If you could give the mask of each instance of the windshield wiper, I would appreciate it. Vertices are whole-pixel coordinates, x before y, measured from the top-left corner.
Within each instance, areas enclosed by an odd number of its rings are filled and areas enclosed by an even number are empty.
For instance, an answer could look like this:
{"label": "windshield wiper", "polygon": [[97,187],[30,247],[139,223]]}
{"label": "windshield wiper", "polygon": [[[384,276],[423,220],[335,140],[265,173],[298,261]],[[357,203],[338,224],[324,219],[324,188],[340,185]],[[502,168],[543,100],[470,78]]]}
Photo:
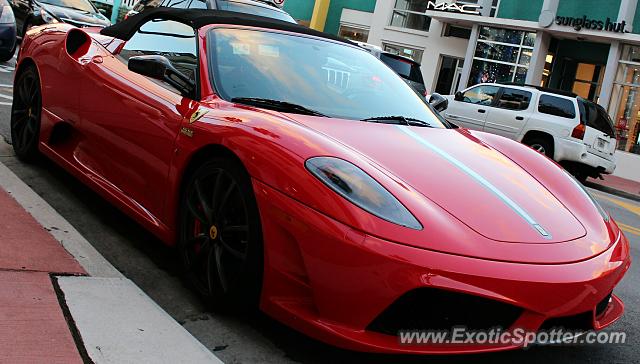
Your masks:
{"label": "windshield wiper", "polygon": [[261,98],[243,97],[237,97],[232,99],[230,101],[245,104],[272,109],[279,111],[308,115],[315,116],[326,117],[328,116],[317,111],[307,108],[303,106],[288,102],[270,99]]}
{"label": "windshield wiper", "polygon": [[400,116],[382,116],[378,117],[374,117],[363,119],[361,121],[382,123],[386,123],[391,124],[412,126],[429,127],[434,127],[430,123],[417,119],[408,117]]}

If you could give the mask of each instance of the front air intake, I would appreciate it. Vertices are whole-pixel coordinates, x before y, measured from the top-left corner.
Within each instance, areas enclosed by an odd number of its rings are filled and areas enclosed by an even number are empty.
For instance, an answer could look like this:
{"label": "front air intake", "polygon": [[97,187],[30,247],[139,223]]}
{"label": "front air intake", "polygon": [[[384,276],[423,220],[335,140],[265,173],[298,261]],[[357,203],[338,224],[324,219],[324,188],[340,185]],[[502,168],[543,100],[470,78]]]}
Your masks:
{"label": "front air intake", "polygon": [[396,336],[399,331],[412,330],[451,330],[455,327],[465,327],[471,330],[488,330],[494,328],[500,328],[507,329],[511,327],[523,312],[521,308],[505,303],[472,295],[430,288],[421,288],[406,293],[393,303],[368,325],[367,330]]}

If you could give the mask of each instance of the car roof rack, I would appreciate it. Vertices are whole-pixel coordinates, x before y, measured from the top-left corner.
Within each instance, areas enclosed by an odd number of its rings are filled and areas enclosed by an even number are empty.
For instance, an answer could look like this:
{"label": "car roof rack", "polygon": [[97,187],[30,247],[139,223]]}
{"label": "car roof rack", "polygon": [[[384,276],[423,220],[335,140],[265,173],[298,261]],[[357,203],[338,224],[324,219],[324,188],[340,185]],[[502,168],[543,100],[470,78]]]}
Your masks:
{"label": "car roof rack", "polygon": [[572,92],[555,89],[540,86],[528,84],[520,84],[512,82],[508,82],[510,83],[501,83],[508,86],[517,86],[522,87],[533,88],[539,91],[568,97],[576,98],[579,96],[578,95]]}

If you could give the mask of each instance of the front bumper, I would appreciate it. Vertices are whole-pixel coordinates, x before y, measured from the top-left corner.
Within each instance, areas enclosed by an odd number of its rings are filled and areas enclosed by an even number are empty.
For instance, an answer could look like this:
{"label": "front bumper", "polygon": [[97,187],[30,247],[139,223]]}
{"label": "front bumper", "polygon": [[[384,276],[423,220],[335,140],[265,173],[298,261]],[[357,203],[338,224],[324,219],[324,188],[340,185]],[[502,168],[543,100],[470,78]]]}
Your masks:
{"label": "front bumper", "polygon": [[589,152],[589,149],[583,143],[562,138],[555,138],[555,154],[554,159],[559,162],[571,162],[578,163],[589,166],[606,174],[612,174],[615,170],[616,167],[615,156],[611,156],[611,158],[607,159]]}
{"label": "front bumper", "polygon": [[421,345],[411,346],[400,344],[398,337],[368,330],[369,325],[400,297],[413,290],[427,287],[482,297],[519,307],[523,311],[511,327],[536,331],[550,318],[592,313],[591,329],[601,330],[622,316],[623,304],[615,295],[604,311],[595,316],[596,306],[608,296],[630,266],[628,240],[620,233],[617,241],[605,252],[593,258],[572,264],[550,265],[521,264],[484,260],[429,251],[386,241],[354,230],[254,180],[254,188],[260,209],[265,244],[265,267],[261,309],[271,316],[308,335],[335,346],[359,351],[395,353],[463,353],[486,352],[518,348],[523,345]]}

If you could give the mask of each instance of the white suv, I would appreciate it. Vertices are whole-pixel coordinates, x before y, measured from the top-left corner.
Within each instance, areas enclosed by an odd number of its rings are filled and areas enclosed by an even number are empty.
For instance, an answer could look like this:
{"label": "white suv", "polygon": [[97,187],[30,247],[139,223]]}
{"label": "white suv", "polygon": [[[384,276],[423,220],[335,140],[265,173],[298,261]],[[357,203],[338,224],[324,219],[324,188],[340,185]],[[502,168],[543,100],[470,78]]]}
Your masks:
{"label": "white suv", "polygon": [[615,169],[615,159],[616,139],[612,121],[605,109],[599,105],[570,93],[531,86],[521,86],[494,84],[480,84],[451,96],[445,96],[449,101],[448,109],[441,114],[452,123],[461,127],[493,133],[521,142],[548,156],[561,164],[581,181],[585,181],[587,177],[598,177],[602,174],[611,174]]}

